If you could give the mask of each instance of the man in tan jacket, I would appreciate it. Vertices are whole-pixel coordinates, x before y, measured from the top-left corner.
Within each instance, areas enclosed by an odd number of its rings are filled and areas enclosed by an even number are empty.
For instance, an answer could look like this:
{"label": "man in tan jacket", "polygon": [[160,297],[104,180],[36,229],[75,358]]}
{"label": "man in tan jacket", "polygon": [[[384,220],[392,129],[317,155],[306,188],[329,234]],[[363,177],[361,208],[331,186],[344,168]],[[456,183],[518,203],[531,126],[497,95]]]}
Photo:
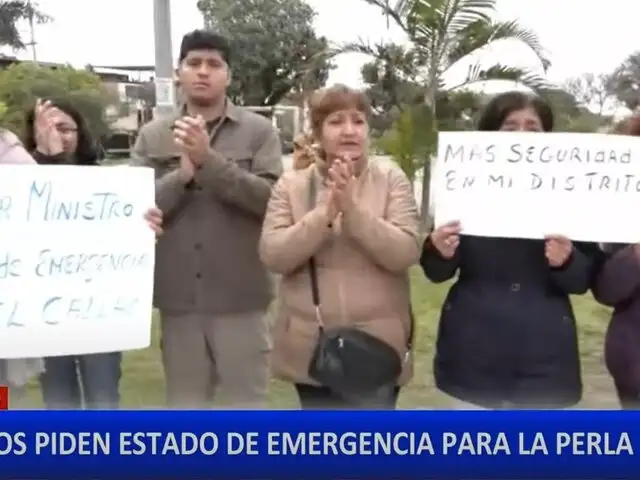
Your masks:
{"label": "man in tan jacket", "polygon": [[158,242],[156,264],[155,305],[160,311],[162,334],[162,350],[169,406],[181,408],[205,408],[210,405],[214,387],[218,386],[232,407],[243,408],[262,407],[266,398],[269,374],[268,357],[271,348],[270,325],[265,316],[272,297],[269,278],[258,257],[258,239],[272,185],[282,173],[281,146],[277,133],[268,119],[232,104],[225,96],[229,80],[229,46],[224,38],[210,32],[195,31],[183,37],[177,74],[186,102],[185,109],[173,118],[155,120],[144,126],[134,147],[137,163],[153,166],[157,174],[157,202],[165,215],[165,234]]}

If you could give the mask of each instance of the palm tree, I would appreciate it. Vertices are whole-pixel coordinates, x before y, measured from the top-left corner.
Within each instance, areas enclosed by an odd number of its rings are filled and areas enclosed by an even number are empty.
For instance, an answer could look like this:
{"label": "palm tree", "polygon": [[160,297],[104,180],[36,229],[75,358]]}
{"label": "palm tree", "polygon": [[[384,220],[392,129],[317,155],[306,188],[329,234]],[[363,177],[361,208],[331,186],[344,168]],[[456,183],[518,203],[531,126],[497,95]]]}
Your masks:
{"label": "palm tree", "polygon": [[[361,75],[366,87],[366,91],[374,111],[371,121],[371,130],[379,134],[378,146],[390,154],[413,183],[418,173],[422,171],[426,159],[430,158],[433,148],[430,140],[423,131],[430,126],[430,114],[424,103],[424,91],[420,76],[420,56],[416,49],[391,43],[381,43],[371,46],[361,41],[348,48],[372,56],[373,60],[361,67]],[[449,130],[469,129],[470,120],[482,100],[481,96],[467,90],[444,91],[439,89],[436,100],[437,120],[439,128]]]}
{"label": "palm tree", "polygon": [[[384,97],[384,102],[376,107],[388,109],[395,108],[401,110],[408,104],[414,103],[415,98],[408,98],[420,92],[410,88],[418,84],[419,59],[414,49],[393,43],[382,43],[371,45],[362,41],[345,45],[338,48],[335,53],[354,52],[361,53],[372,57],[373,61],[364,65],[361,70],[361,74],[365,83],[380,91],[380,96]],[[373,95],[372,101],[376,100],[376,95]]]}
{"label": "palm tree", "polygon": [[13,0],[11,1],[0,1],[0,45],[8,46],[16,50],[24,49],[26,45],[17,26],[18,22],[24,20],[32,21],[36,23],[45,23],[51,20],[51,17],[40,11],[35,3],[28,0],[24,1]]}
{"label": "palm tree", "polygon": [[[491,19],[498,0],[363,0],[368,4],[378,7],[385,16],[396,24],[406,33],[412,44],[411,59],[419,65],[420,82],[424,89],[424,102],[430,112],[431,121],[429,131],[425,133],[429,136],[434,147],[437,140],[437,94],[444,89],[443,75],[453,66],[466,57],[493,42],[508,39],[517,40],[530,48],[536,55],[544,73],[551,64],[536,34],[520,25],[516,21],[498,22]],[[500,64],[486,65],[478,62],[469,67],[465,81],[446,90],[461,89],[475,83],[493,80],[508,80],[517,82],[541,94],[554,90],[542,76],[531,71]],[[425,162],[421,211],[425,223],[429,212],[429,196],[430,162]],[[335,53],[357,52],[376,55],[376,49],[360,41],[355,43],[340,46]],[[402,66],[407,64],[405,51]]]}

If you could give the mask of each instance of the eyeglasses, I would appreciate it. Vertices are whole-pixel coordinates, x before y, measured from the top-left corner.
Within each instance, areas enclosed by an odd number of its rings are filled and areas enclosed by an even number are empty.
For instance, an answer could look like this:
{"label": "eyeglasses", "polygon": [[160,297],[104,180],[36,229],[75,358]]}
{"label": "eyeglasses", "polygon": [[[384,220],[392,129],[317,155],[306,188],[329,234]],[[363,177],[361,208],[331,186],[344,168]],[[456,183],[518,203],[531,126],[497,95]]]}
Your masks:
{"label": "eyeglasses", "polygon": [[65,135],[69,135],[74,134],[78,132],[78,129],[76,128],[65,125],[56,125],[56,129],[60,134]]}

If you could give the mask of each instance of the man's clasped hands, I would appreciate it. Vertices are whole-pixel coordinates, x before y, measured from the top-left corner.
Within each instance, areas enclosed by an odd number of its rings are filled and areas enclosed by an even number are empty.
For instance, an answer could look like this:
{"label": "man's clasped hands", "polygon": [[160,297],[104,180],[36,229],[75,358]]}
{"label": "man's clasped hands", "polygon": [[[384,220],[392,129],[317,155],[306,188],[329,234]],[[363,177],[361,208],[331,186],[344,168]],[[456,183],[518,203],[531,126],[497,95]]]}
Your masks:
{"label": "man's clasped hands", "polygon": [[[174,141],[181,151],[180,166],[179,173],[185,184],[193,179],[195,172],[202,164],[209,149],[209,137],[204,119],[200,116],[194,117],[186,116],[181,119],[176,121],[173,127],[174,137]],[[162,225],[163,219],[163,214],[158,207],[154,207],[145,214],[145,218],[152,230],[159,236],[163,233]]]}
{"label": "man's clasped hands", "polygon": [[173,126],[174,141],[181,153],[179,170],[182,180],[186,183],[192,180],[197,170],[202,166],[205,159],[210,148],[210,138],[207,130],[206,123],[202,116],[199,115],[194,117],[190,116],[185,116],[175,122]]}
{"label": "man's clasped hands", "polygon": [[[429,239],[432,244],[438,251],[443,258],[448,259],[452,258],[455,254],[460,243],[460,236],[462,229],[460,222],[456,221],[452,221],[442,225],[431,233]],[[572,241],[562,235],[549,235],[545,237],[545,256],[549,265],[553,268],[559,268],[564,266],[569,261],[573,248]]]}
{"label": "man's clasped hands", "polygon": [[[196,171],[202,164],[209,150],[209,137],[204,119],[200,116],[195,117],[185,116],[175,122],[173,126],[174,140],[181,152],[180,165],[179,173],[185,184],[192,180]],[[150,226],[155,232],[158,237],[162,234],[163,213],[157,207],[151,209],[145,214],[145,218]]]}

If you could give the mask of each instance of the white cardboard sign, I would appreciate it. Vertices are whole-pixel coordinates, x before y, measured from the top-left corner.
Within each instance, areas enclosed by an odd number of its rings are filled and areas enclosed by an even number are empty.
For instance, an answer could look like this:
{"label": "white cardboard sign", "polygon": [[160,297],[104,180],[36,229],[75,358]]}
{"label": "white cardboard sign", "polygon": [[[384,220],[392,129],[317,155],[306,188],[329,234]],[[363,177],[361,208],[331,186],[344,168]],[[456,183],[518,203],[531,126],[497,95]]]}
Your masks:
{"label": "white cardboard sign", "polygon": [[0,358],[23,358],[119,351],[144,348],[150,345],[155,244],[154,234],[143,219],[145,211],[155,203],[154,175],[152,169],[137,167],[124,169],[66,166],[21,166],[7,165],[0,168]]}
{"label": "white cardboard sign", "polygon": [[537,239],[550,234],[560,234],[579,241],[637,243],[640,239],[640,137],[597,134],[497,132],[443,132],[439,134],[438,156],[431,181],[435,208],[435,226],[458,219],[465,234],[493,237],[530,238]]}

